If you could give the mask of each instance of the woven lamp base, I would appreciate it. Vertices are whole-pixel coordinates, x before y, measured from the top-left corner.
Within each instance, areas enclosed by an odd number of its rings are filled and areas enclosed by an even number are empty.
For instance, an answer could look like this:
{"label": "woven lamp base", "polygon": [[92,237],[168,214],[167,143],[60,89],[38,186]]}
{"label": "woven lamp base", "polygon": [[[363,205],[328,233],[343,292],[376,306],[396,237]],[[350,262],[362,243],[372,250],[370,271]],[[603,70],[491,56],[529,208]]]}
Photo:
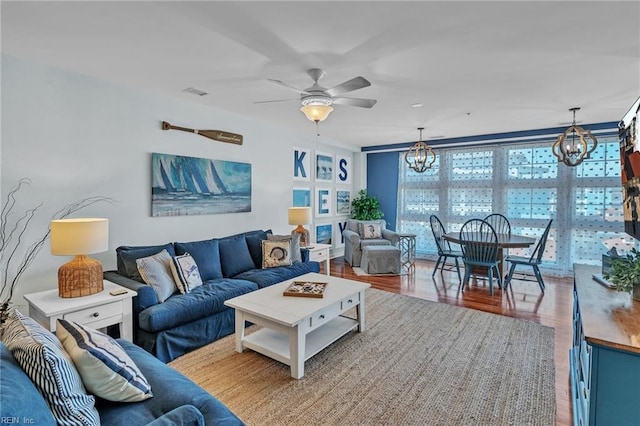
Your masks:
{"label": "woven lamp base", "polygon": [[77,255],[69,262],[61,266],[58,271],[58,278],[59,296],[65,298],[71,298],[91,295],[103,291],[103,272],[101,263],[97,260],[84,255]]}
{"label": "woven lamp base", "polygon": [[300,234],[300,247],[305,247],[309,245],[310,241],[310,232],[301,225],[298,225],[291,233],[292,236],[296,234]]}

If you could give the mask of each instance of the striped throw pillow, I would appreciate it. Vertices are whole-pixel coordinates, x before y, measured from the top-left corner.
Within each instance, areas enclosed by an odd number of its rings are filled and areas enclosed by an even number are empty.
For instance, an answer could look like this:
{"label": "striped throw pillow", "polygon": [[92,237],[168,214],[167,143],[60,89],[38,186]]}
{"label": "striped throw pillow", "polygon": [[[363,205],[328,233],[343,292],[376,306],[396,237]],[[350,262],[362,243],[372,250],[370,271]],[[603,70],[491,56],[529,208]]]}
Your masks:
{"label": "striped throw pillow", "polygon": [[7,322],[3,338],[4,343],[24,370],[34,383],[47,402],[55,418],[59,425],[95,425],[100,424],[99,414],[95,407],[95,398],[87,394],[79,374],[69,356],[65,351],[56,336],[29,317],[16,310]]}
{"label": "striped throw pillow", "polygon": [[119,344],[111,337],[101,332],[81,325],[77,323],[64,320],[57,320],[56,333],[81,376],[86,389],[93,394],[106,400],[120,402],[135,402],[144,400],[153,396],[149,383],[133,361]]}

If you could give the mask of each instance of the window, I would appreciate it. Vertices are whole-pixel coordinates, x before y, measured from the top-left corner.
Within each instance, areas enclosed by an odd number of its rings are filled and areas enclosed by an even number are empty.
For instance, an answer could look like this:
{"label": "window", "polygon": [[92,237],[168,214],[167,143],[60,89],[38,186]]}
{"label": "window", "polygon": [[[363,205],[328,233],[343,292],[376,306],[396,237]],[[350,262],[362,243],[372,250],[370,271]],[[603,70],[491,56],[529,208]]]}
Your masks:
{"label": "window", "polygon": [[[505,144],[493,146],[436,149],[437,160],[432,169],[420,174],[408,168],[401,155],[399,159],[400,168],[398,195],[397,230],[417,234],[417,253],[419,257],[432,258],[437,254],[429,223],[429,216],[436,213],[449,232],[458,231],[467,219],[482,218],[493,212],[505,214],[509,219],[514,233],[539,238],[549,220],[553,221],[544,256],[544,272],[566,275],[572,270],[573,263],[598,263],[604,253],[614,246],[621,250],[630,250],[636,241],[624,233],[620,171],[619,144],[617,135],[600,136],[598,146],[590,158],[577,167],[569,167],[557,162],[551,151],[552,139],[524,144]],[[527,249],[509,251],[514,254],[527,254]]]}

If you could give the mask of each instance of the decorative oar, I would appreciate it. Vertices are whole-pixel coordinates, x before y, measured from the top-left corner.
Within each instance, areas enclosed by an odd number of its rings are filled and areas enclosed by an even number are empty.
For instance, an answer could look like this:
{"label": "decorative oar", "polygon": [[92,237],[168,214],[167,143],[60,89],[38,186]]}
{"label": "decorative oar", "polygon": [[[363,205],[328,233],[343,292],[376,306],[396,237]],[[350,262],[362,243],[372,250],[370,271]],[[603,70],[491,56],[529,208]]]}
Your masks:
{"label": "decorative oar", "polygon": [[217,141],[241,145],[243,144],[243,136],[239,134],[232,133],[219,130],[201,130],[186,128],[184,127],[174,126],[164,120],[162,123],[162,130],[168,130],[173,129],[197,134]]}

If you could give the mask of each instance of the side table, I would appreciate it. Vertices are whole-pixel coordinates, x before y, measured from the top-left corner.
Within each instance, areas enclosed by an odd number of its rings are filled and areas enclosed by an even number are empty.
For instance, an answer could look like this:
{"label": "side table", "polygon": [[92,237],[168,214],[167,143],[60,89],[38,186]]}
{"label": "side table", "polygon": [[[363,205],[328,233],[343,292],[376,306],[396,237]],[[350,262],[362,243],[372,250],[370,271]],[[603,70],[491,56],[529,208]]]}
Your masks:
{"label": "side table", "polygon": [[308,247],[302,247],[303,249],[307,249],[309,252],[309,260],[311,261],[324,262],[324,272],[326,275],[330,275],[330,253],[331,244],[310,243],[312,244]]}
{"label": "side table", "polygon": [[[133,342],[133,331],[132,298],[138,294],[134,291],[130,290],[104,279],[104,290],[96,294],[73,298],[62,298],[58,296],[58,288],[24,295],[29,304],[29,316],[35,320],[48,330],[55,332],[57,319],[63,319],[76,322],[97,329],[119,324],[120,337]],[[113,296],[110,291],[126,290],[126,293]]]}
{"label": "side table", "polygon": [[416,234],[398,233],[400,238],[399,243],[399,247],[401,251],[401,264],[403,268],[410,269],[415,266],[416,250]]}

